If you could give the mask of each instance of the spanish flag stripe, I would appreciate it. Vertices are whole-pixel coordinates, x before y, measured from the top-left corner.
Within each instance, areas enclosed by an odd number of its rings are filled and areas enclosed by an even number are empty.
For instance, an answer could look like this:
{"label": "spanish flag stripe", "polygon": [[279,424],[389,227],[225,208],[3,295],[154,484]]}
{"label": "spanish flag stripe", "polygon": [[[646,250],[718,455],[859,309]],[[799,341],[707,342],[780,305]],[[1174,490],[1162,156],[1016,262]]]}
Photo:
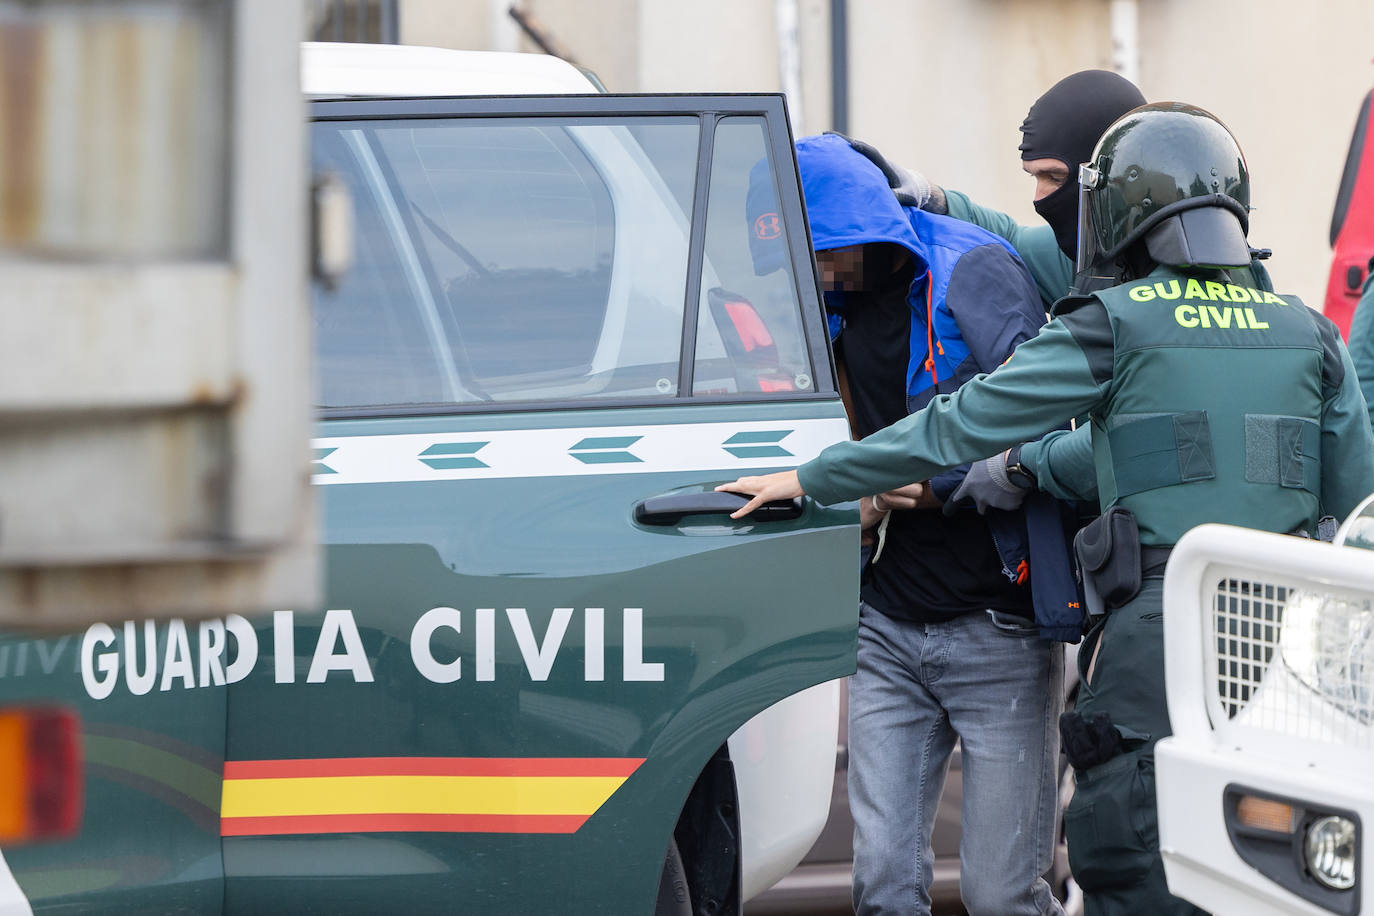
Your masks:
{"label": "spanish flag stripe", "polygon": [[591,814],[623,784],[623,777],[462,777],[440,776],[369,776],[226,780],[222,786],[221,817],[239,817],[295,815],[412,813],[419,814]]}
{"label": "spanish flag stripe", "polygon": [[225,761],[224,780],[272,778],[364,776],[388,775],[395,776],[576,776],[629,777],[643,762],[644,758],[461,758],[439,757],[361,757],[343,758]]}
{"label": "spanish flag stripe", "polygon": [[590,815],[369,814],[365,815],[335,814],[256,817],[226,817],[221,820],[221,836],[250,836],[372,832],[438,832],[570,834],[576,832]]}

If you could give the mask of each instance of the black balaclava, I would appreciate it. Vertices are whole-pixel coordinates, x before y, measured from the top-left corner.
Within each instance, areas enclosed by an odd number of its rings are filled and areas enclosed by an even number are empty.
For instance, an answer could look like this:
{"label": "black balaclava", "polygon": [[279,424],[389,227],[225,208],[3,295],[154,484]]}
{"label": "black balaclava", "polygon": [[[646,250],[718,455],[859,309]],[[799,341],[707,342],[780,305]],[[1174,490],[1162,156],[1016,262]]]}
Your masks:
{"label": "black balaclava", "polygon": [[1088,161],[1098,140],[1110,125],[1127,112],[1146,103],[1145,97],[1131,82],[1110,71],[1086,70],[1072,74],[1056,83],[1032,105],[1021,127],[1023,138],[1020,148],[1023,161],[1044,158],[1058,159],[1069,167],[1069,180],[1057,190],[1034,203],[1035,209],[1052,228],[1060,249],[1072,260],[1076,258],[1079,190],[1078,165]]}

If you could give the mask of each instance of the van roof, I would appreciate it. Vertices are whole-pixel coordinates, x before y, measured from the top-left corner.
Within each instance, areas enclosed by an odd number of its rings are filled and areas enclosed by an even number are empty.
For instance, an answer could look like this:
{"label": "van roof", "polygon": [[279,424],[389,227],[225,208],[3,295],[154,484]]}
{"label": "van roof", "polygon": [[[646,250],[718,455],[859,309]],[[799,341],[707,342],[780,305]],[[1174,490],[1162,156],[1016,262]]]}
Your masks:
{"label": "van roof", "polygon": [[542,54],[456,50],[417,46],[306,42],[302,44],[302,85],[304,94],[318,96],[414,96],[568,94],[597,92],[597,88],[581,71],[559,58]]}

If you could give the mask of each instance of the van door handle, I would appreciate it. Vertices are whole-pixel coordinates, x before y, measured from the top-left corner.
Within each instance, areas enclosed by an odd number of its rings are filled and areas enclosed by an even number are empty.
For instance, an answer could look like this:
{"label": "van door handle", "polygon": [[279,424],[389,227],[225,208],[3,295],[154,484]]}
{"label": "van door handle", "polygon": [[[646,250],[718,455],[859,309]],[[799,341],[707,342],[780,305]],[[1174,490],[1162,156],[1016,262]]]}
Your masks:
{"label": "van door handle", "polygon": [[[651,526],[668,526],[676,524],[688,516],[713,515],[729,515],[745,505],[750,499],[735,493],[707,491],[701,492],[668,494],[645,499],[634,505],[635,522]],[[777,521],[799,518],[803,511],[802,499],[796,498],[768,502],[759,507],[748,517],[748,521]]]}

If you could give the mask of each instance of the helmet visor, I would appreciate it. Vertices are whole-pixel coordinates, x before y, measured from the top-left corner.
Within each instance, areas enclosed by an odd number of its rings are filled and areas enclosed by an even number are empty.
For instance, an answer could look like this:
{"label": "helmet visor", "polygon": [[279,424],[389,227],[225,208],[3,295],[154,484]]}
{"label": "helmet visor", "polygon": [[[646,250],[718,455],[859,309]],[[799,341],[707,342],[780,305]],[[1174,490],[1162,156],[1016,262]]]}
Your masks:
{"label": "helmet visor", "polygon": [[1101,173],[1088,162],[1079,166],[1079,184],[1080,188],[1078,214],[1076,272],[1081,275],[1096,263],[1100,254],[1091,207],[1091,194],[1101,180]]}

